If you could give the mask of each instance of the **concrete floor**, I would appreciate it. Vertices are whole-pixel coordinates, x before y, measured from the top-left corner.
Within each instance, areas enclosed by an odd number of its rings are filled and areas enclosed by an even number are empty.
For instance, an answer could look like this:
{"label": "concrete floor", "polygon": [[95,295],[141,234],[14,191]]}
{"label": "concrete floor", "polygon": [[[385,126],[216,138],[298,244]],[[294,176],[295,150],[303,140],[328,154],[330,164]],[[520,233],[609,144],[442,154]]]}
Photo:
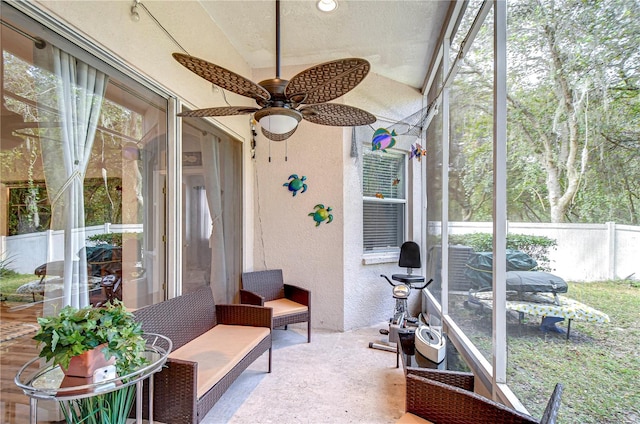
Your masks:
{"label": "concrete floor", "polygon": [[396,368],[396,354],[368,348],[369,342],[382,339],[377,330],[385,325],[340,333],[323,330],[312,330],[312,340],[310,344],[306,343],[306,324],[290,325],[287,331],[278,329],[274,330],[273,341],[272,373],[266,373],[268,364],[267,353],[255,361],[236,381],[203,419],[203,424],[234,423],[276,423],[280,424],[301,423],[394,423],[404,412],[405,386],[402,368]]}

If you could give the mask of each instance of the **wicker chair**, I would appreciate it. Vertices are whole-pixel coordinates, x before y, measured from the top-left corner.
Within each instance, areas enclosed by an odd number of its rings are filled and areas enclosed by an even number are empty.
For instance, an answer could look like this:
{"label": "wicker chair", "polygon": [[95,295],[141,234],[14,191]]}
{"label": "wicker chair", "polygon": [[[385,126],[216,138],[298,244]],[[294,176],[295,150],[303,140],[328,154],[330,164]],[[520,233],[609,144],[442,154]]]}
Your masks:
{"label": "wicker chair", "polygon": [[288,324],[307,322],[308,343],[311,338],[311,312],[310,291],[290,284],[284,284],[282,269],[275,269],[253,272],[246,272],[242,274],[242,288],[240,292],[240,303],[269,307],[273,308],[273,317],[272,328],[284,326],[286,330]]}
{"label": "wicker chair", "polygon": [[517,424],[522,423],[549,424],[555,423],[563,388],[562,384],[557,384],[548,403],[541,420],[507,407],[473,392],[473,374],[466,373],[412,368],[407,370],[406,383],[406,409],[407,413],[398,423],[409,422],[418,423],[420,418],[435,424],[480,423],[494,424],[509,423]]}

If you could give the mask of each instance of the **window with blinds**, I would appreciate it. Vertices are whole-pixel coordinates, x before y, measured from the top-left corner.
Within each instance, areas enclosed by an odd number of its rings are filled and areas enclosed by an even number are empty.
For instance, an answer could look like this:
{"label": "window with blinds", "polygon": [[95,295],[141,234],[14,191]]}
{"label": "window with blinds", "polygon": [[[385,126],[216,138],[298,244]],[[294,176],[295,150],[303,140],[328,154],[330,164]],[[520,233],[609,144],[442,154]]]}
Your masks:
{"label": "window with blinds", "polygon": [[406,200],[405,167],[406,155],[388,152],[373,152],[365,150],[363,165],[363,239],[365,252],[386,251],[393,251],[398,249],[403,242]]}

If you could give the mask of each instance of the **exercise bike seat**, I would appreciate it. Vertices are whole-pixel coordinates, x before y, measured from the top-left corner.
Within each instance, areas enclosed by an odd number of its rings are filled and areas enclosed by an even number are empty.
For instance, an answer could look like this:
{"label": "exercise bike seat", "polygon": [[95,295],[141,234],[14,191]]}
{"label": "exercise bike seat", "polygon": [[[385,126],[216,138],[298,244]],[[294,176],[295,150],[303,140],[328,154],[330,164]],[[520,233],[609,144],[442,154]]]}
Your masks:
{"label": "exercise bike seat", "polygon": [[420,275],[404,274],[393,274],[392,277],[393,280],[408,284],[419,283],[423,282],[425,281],[425,277]]}

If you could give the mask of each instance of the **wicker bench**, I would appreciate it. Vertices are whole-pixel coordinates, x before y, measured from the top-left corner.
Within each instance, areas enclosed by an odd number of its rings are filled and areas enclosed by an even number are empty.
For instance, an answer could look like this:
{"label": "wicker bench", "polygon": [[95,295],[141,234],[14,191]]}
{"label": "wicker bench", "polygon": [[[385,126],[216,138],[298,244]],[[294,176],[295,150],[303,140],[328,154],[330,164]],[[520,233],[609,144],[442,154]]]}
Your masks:
{"label": "wicker bench", "polygon": [[[243,371],[254,361],[268,350],[268,372],[271,372],[272,337],[271,332],[272,309],[250,305],[215,305],[210,287],[203,287],[185,295],[139,309],[133,312],[145,332],[162,334],[172,339],[173,349],[163,370],[155,375],[153,391],[154,420],[174,424],[199,422]],[[145,398],[148,391],[145,386]]]}

